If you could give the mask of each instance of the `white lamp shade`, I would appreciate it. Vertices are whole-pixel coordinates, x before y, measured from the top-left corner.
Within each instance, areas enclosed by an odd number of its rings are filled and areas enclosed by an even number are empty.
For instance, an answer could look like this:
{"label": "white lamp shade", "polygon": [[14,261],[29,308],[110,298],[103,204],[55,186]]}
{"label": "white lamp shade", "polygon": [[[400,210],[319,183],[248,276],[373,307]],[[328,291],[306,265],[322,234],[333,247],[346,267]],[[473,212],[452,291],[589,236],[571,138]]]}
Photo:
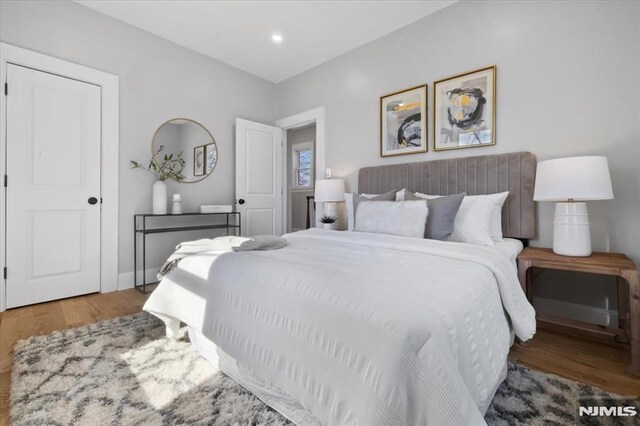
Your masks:
{"label": "white lamp shade", "polygon": [[547,160],[538,163],[537,168],[534,195],[534,201],[566,201],[570,199],[577,201],[614,199],[607,158],[600,156],[584,156],[582,157],[572,157]]}
{"label": "white lamp shade", "polygon": [[315,181],[315,193],[314,197],[316,202],[335,202],[344,201],[344,193],[345,191],[344,180],[340,179],[324,179]]}

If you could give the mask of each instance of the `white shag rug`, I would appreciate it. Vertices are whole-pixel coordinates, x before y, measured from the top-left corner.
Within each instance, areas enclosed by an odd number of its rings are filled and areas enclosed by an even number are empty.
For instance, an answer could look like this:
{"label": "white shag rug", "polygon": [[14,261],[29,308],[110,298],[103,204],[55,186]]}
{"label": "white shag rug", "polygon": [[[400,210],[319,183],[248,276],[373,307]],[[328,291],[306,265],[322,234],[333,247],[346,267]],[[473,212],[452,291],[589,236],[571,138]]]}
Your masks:
{"label": "white shag rug", "polygon": [[[11,387],[10,412],[12,425],[169,425],[291,425],[286,419],[225,375],[219,372],[190,345],[183,328],[183,337],[172,341],[164,336],[164,324],[146,312],[19,341],[15,348]],[[594,424],[610,424],[611,418],[578,417],[579,405],[639,405],[631,398],[625,398],[591,387],[510,363],[507,379],[500,387],[485,417],[490,425],[528,424],[532,425],[589,423]],[[620,418],[614,424],[635,424],[640,418]]]}

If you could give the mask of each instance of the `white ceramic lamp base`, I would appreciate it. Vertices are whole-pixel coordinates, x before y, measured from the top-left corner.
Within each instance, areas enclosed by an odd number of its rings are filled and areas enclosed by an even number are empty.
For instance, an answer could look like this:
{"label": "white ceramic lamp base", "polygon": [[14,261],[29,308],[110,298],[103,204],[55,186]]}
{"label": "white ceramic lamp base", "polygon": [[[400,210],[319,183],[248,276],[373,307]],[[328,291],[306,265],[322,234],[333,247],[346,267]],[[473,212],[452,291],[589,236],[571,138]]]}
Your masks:
{"label": "white ceramic lamp base", "polygon": [[[337,218],[338,214],[337,203],[335,202],[325,202],[323,207],[324,215],[326,216],[330,216],[336,218]],[[324,229],[336,229],[336,222],[333,223],[329,224],[322,224],[325,225],[331,225],[328,227],[323,225]]]}
{"label": "white ceramic lamp base", "polygon": [[590,256],[592,251],[591,247],[590,228],[586,203],[582,202],[556,202],[554,221],[553,248],[554,253],[565,256],[584,257]]}

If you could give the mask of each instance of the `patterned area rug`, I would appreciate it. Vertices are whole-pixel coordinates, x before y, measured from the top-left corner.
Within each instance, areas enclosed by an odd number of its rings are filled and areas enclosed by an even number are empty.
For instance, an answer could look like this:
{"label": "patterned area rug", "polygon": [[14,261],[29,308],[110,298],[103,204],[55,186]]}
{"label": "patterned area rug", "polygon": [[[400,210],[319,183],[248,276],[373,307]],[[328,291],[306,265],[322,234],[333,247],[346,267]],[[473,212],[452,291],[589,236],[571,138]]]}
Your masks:
{"label": "patterned area rug", "polygon": [[[291,425],[287,420],[232,380],[214,369],[191,345],[186,337],[173,341],[165,338],[163,324],[149,314],[142,313],[48,335],[23,340],[16,345],[11,388],[11,424],[18,425],[58,424],[63,425],[137,424],[152,425],[195,424],[218,425]],[[636,402],[597,389],[509,363],[508,377],[499,389],[486,415],[487,422],[492,425],[531,424],[633,424],[638,418],[578,417],[578,405],[637,406]]]}

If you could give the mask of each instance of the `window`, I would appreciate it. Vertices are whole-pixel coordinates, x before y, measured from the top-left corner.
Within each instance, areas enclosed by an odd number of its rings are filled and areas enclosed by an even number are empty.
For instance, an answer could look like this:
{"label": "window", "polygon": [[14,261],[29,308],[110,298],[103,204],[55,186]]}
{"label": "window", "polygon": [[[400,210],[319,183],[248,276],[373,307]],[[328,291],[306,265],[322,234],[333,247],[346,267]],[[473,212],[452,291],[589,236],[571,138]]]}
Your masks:
{"label": "window", "polygon": [[314,161],[313,154],[313,142],[303,142],[303,143],[292,144],[292,149],[293,169],[294,173],[293,178],[293,189],[312,189],[314,181],[313,170],[313,165]]}

